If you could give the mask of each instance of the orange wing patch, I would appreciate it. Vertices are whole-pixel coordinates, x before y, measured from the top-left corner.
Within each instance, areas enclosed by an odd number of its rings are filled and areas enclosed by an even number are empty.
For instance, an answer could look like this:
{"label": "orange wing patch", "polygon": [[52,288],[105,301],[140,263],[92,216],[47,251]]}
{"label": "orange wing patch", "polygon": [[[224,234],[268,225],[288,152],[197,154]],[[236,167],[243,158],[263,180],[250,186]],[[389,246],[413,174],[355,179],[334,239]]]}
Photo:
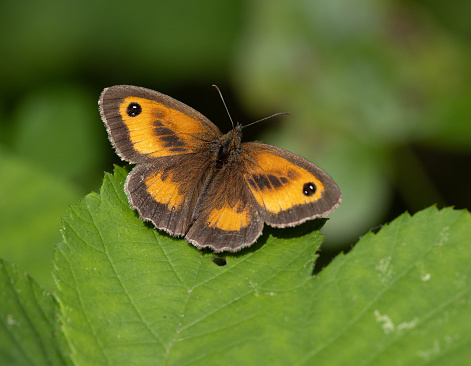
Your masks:
{"label": "orange wing patch", "polygon": [[156,202],[166,205],[169,211],[179,210],[185,199],[185,196],[179,193],[179,185],[171,180],[172,174],[167,171],[160,171],[152,174],[147,177],[145,181],[147,191],[152,197]]}
{"label": "orange wing patch", "polygon": [[217,228],[224,231],[238,231],[242,228],[247,227],[250,221],[250,218],[247,207],[243,208],[239,202],[236,206],[232,207],[226,205],[219,209],[214,209],[210,211],[207,221],[207,227]]}
{"label": "orange wing patch", "polygon": [[119,112],[122,119],[128,130],[129,137],[133,147],[136,152],[147,155],[151,157],[158,157],[182,154],[194,152],[195,144],[200,140],[194,138],[195,135],[203,136],[205,132],[200,122],[175,109],[170,108],[164,104],[151,100],[132,96],[124,98],[119,107]]}
{"label": "orange wing patch", "polygon": [[294,207],[295,206],[314,202],[318,200],[323,196],[325,189],[323,183],[310,172],[303,168],[281,157],[266,151],[250,152],[251,159],[256,163],[251,165],[245,177],[254,196],[259,205],[263,207],[271,213],[276,214]]}

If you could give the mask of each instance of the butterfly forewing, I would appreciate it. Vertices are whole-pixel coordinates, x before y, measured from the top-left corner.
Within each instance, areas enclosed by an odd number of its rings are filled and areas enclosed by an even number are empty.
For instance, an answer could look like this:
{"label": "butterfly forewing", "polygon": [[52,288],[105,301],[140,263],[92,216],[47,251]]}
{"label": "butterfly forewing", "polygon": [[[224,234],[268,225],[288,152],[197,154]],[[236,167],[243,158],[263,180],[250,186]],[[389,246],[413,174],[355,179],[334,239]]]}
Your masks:
{"label": "butterfly forewing", "polygon": [[110,139],[121,158],[131,163],[149,162],[155,158],[194,153],[202,148],[202,144],[209,142],[221,134],[215,125],[200,113],[182,103],[168,96],[148,89],[131,86],[115,86],[105,89],[102,93],[99,103],[102,118],[107,128]]}
{"label": "butterfly forewing", "polygon": [[313,218],[325,216],[338,206],[341,196],[339,188],[328,174],[312,163],[297,155],[273,146],[259,143],[244,143],[243,147],[245,164],[244,173],[245,182],[253,195],[260,210],[260,216],[267,224],[278,227],[293,226]]}

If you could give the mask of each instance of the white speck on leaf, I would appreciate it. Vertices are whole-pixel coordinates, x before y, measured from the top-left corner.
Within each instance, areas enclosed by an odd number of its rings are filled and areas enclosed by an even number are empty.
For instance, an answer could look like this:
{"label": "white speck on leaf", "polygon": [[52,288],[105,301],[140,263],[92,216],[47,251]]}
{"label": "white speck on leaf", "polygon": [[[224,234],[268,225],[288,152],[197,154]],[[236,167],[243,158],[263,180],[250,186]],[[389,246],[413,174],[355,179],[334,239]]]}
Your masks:
{"label": "white speck on leaf", "polygon": [[8,314],[7,317],[7,324],[12,326],[14,325],[18,325],[17,321],[14,318],[12,314]]}
{"label": "white speck on leaf", "polygon": [[408,322],[404,322],[399,324],[396,328],[398,333],[401,333],[402,331],[415,328],[415,327],[419,321],[419,320],[416,316],[415,318]]}
{"label": "white speck on leaf", "polygon": [[431,276],[430,273],[427,273],[425,274],[421,277],[422,281],[426,282],[426,281],[430,280]]}
{"label": "white speck on leaf", "polygon": [[449,238],[449,226],[446,226],[445,228],[444,226],[440,233],[440,237],[439,241],[437,245],[439,246],[443,246],[444,245],[448,242]]}
{"label": "white speck on leaf", "polygon": [[382,258],[379,263],[375,268],[379,273],[380,280],[383,284],[387,282],[391,279],[393,273],[391,263],[390,265],[391,259],[390,255],[389,257]]}
{"label": "white speck on leaf", "polygon": [[435,340],[432,347],[430,349],[424,350],[419,350],[417,353],[419,357],[426,361],[428,361],[436,357],[440,352],[440,344],[438,340]]}
{"label": "white speck on leaf", "polygon": [[414,327],[418,324],[419,320],[417,317],[414,318],[410,321],[402,322],[396,326],[392,320],[388,315],[384,314],[384,315],[379,312],[379,310],[375,310],[374,313],[377,322],[380,323],[383,330],[385,334],[389,334],[395,332],[399,334],[406,330],[415,328]]}
{"label": "white speck on leaf", "polygon": [[395,327],[391,319],[388,315],[382,315],[378,310],[374,310],[374,314],[377,322],[383,324],[381,326],[385,334],[389,334],[395,330]]}
{"label": "white speck on leaf", "polygon": [[249,280],[249,284],[250,286],[253,290],[255,296],[259,296],[258,284],[253,282]]}

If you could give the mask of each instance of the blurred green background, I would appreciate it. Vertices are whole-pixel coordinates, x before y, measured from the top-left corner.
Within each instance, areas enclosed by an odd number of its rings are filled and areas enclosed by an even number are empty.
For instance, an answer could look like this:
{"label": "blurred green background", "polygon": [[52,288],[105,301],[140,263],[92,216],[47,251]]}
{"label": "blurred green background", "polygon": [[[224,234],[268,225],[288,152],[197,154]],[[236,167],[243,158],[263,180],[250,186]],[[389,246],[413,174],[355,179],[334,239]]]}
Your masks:
{"label": "blurred green background", "polygon": [[91,191],[99,189],[104,171],[113,171],[112,163],[122,164],[111,148],[97,110],[97,100],[103,87],[124,83],[148,87],[172,96],[202,112],[227,133],[231,124],[212,84],[220,86],[234,119],[244,124],[277,112],[289,112],[291,116],[273,118],[245,130],[244,141],[258,139],[301,154],[322,167],[340,184],[344,200],[324,228],[327,237],[322,254],[324,263],[339,250],[349,250],[359,236],[405,211],[415,212],[432,204],[469,208],[471,204],[470,184],[471,140],[471,23],[469,19],[471,3],[463,0],[437,1],[318,0],[190,1],[91,1],[69,2],[48,0],[27,2],[2,0],[0,4],[0,177],[0,256],[19,264],[43,285],[50,288],[53,246],[60,241],[60,219],[72,204]]}

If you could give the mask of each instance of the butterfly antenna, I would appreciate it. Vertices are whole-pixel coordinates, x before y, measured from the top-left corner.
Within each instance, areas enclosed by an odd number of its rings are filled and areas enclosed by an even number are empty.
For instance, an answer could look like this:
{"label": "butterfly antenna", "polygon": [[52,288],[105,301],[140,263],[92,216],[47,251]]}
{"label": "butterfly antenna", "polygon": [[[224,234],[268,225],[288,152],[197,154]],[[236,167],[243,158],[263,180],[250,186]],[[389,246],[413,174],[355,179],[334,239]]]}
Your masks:
{"label": "butterfly antenna", "polygon": [[217,85],[213,84],[212,86],[216,88],[219,94],[225,108],[231,122],[232,126],[233,129],[234,127],[234,123],[228,109],[222,94],[220,90]]}
{"label": "butterfly antenna", "polygon": [[245,128],[254,124],[268,119],[274,117],[281,115],[290,115],[290,113],[284,112],[279,112],[281,113],[276,113],[271,115],[258,120],[243,126],[243,128]]}

